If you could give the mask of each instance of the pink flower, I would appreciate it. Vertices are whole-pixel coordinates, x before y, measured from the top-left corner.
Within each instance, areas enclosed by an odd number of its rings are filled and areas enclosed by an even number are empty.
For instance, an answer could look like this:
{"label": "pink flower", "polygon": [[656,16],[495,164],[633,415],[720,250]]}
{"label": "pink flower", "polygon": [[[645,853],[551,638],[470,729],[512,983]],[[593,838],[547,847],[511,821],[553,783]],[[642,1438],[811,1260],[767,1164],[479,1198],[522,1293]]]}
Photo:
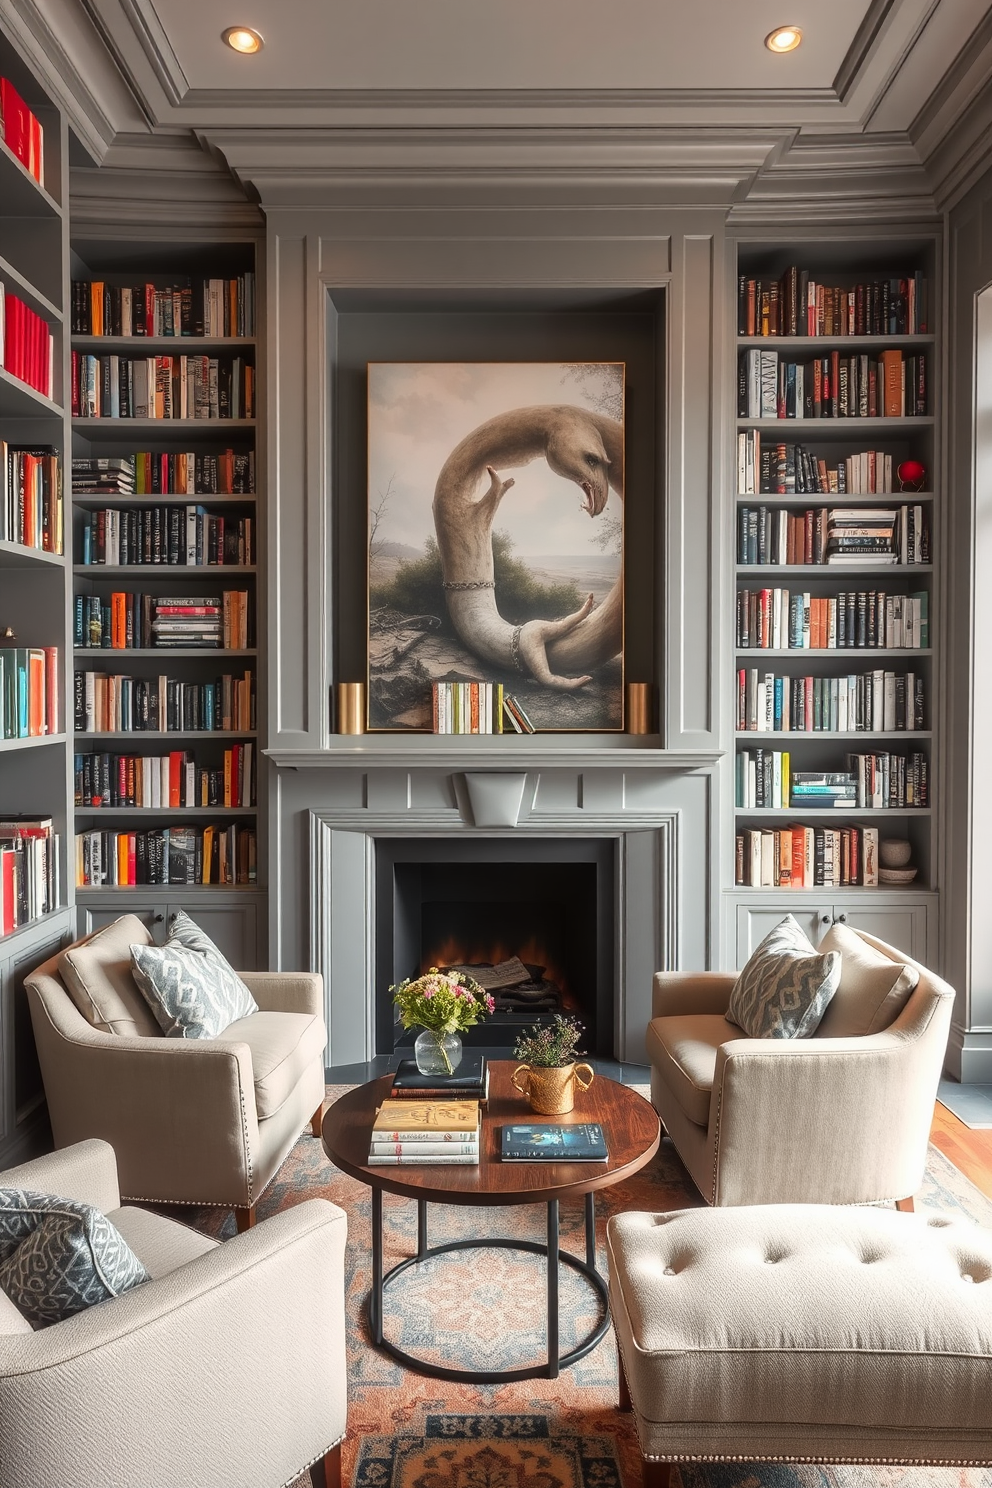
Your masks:
{"label": "pink flower", "polygon": [[[457,1000],[457,998],[461,998],[463,994],[461,987],[456,985],[454,988],[454,996]],[[470,1000],[471,994],[465,994]]]}
{"label": "pink flower", "polygon": [[429,999],[433,997],[434,993],[434,988],[430,985],[426,985],[423,991],[423,995],[425,999]]}

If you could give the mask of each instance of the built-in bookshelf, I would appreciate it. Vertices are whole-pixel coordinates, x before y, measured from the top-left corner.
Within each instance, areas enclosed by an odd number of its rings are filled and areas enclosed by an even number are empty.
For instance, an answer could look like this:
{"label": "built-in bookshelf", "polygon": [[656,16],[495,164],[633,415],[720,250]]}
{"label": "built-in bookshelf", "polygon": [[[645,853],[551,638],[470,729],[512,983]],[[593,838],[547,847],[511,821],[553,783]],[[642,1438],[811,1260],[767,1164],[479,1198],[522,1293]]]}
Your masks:
{"label": "built-in bookshelf", "polygon": [[[217,896],[256,896],[262,881],[259,828],[263,780],[258,761],[259,675],[259,474],[257,452],[259,296],[255,242],[131,241],[109,238],[72,242],[72,466],[73,685],[70,697],[75,815],[73,867],[85,929],[124,905],[161,923],[167,903],[182,902],[209,927]],[[254,930],[239,959],[249,967],[258,951]]]}
{"label": "built-in bookshelf", "polygon": [[[937,727],[934,659],[940,643],[934,586],[940,510],[937,244],[923,237],[855,239],[840,236],[817,241],[740,241],[736,258],[736,418],[732,483],[734,516],[733,673],[731,717],[734,723],[733,900],[738,910],[738,955],[752,943],[751,919],[762,929],[781,908],[807,914],[815,902],[814,924],[883,910],[890,905],[929,904],[933,888]],[[891,837],[911,842],[913,881],[897,883],[878,864],[879,842]]]}
{"label": "built-in bookshelf", "polygon": [[68,129],[60,108],[26,62],[0,21],[0,238],[0,742],[0,956],[0,1161],[17,1162],[36,1141],[44,1116],[44,1099],[22,981],[33,968],[58,949],[73,934],[73,886],[67,851],[72,831],[72,750],[65,705],[72,674],[69,633],[71,582],[63,477],[70,438],[68,407]]}

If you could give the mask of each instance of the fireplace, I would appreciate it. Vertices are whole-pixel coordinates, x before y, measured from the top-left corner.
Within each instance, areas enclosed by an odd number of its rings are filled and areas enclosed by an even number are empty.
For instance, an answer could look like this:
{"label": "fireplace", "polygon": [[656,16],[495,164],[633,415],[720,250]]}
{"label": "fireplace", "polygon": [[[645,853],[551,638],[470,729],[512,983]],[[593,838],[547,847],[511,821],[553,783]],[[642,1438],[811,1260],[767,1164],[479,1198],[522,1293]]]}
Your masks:
{"label": "fireplace", "polygon": [[388,987],[431,967],[464,966],[483,983],[495,983],[496,1013],[462,1035],[465,1043],[509,1054],[519,1033],[562,1012],[577,1016],[584,1025],[583,1051],[608,1057],[613,1051],[616,966],[616,842],[611,838],[377,839],[375,851],[374,1028],[376,1054],[389,1054],[412,1043],[416,1031],[405,1031],[397,1021]]}

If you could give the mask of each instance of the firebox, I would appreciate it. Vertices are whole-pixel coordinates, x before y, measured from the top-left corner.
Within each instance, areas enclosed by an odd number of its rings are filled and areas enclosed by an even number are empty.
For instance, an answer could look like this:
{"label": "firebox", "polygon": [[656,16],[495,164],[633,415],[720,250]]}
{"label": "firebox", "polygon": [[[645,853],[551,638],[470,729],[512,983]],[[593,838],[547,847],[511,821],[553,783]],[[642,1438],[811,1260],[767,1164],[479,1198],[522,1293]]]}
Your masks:
{"label": "firebox", "polygon": [[613,838],[527,839],[377,839],[375,853],[375,1018],[376,1054],[387,1054],[412,1043],[416,1031],[404,1031],[396,1019],[388,986],[433,967],[464,967],[493,993],[497,1012],[462,1036],[465,1043],[510,1055],[518,1033],[564,1012],[578,1017],[584,1026],[583,1051],[606,1057],[613,1055],[615,968],[616,845]]}

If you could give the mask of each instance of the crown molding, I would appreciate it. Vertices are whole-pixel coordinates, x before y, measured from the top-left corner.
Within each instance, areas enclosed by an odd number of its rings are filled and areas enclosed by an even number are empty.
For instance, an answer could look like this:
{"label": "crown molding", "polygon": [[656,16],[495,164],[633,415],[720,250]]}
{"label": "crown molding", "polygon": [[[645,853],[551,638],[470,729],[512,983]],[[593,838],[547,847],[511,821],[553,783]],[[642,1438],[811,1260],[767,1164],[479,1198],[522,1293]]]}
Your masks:
{"label": "crown molding", "polygon": [[190,135],[182,131],[172,134],[119,136],[99,168],[73,168],[70,173],[70,212],[74,229],[124,230],[128,236],[159,235],[180,220],[184,230],[200,226],[219,231],[264,231],[264,218],[256,203],[246,198],[243,188],[235,181],[225,163],[208,154]]}

